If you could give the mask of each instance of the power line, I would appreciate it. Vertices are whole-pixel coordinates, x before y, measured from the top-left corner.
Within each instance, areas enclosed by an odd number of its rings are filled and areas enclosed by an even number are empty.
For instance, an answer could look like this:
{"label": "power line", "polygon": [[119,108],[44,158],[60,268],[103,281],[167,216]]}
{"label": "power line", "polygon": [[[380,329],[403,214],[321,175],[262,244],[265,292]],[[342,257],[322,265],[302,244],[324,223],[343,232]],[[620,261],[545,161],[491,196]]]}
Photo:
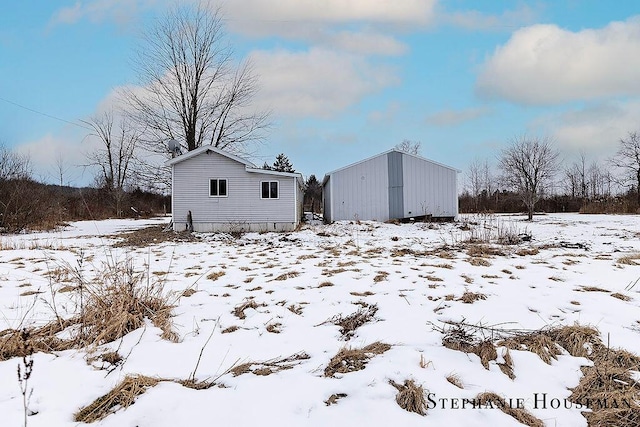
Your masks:
{"label": "power line", "polygon": [[77,123],[73,122],[42,112],[11,101],[4,98],[0,97],[0,100],[12,105],[13,105],[31,112],[53,119],[69,124],[91,131],[92,129]]}

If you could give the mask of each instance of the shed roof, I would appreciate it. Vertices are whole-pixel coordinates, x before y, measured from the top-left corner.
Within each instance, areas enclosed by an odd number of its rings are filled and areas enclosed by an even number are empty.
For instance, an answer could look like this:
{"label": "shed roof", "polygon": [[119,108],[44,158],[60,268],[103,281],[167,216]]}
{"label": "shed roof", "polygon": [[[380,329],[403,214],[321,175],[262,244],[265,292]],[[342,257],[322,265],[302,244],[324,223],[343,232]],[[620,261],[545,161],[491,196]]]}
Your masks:
{"label": "shed roof", "polygon": [[323,179],[322,184],[324,185],[328,180],[330,176],[335,173],[352,167],[368,161],[373,159],[379,157],[386,155],[391,152],[399,152],[405,155],[412,157],[449,169],[458,173],[461,173],[461,170],[443,164],[423,157],[405,152],[396,148],[393,148],[384,152],[364,159],[356,162],[334,170],[326,173]]}

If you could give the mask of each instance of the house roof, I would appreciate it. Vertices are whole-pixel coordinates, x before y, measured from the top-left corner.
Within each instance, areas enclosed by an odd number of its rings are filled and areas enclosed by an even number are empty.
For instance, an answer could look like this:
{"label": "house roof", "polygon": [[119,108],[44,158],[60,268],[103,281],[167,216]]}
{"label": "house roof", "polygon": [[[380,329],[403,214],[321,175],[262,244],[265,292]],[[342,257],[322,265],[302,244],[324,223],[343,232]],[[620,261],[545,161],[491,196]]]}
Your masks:
{"label": "house roof", "polygon": [[408,156],[412,157],[446,168],[461,174],[461,170],[446,165],[423,157],[405,152],[396,148],[394,148],[384,152],[364,159],[356,162],[334,170],[326,173],[321,184],[325,185],[331,175],[335,173],[343,170],[360,164],[379,157],[386,155],[391,152],[398,152]]}
{"label": "house roof", "polygon": [[181,155],[171,159],[165,162],[165,165],[171,166],[194,157],[208,151],[214,152],[218,154],[243,164],[251,168],[256,168],[256,165],[247,160],[243,158],[230,153],[226,151],[211,145],[204,145],[200,147]]}
{"label": "house roof", "polygon": [[204,145],[185,154],[176,157],[165,162],[165,165],[172,166],[183,161],[197,156],[203,153],[209,152],[213,152],[245,165],[246,172],[289,177],[293,177],[297,178],[299,182],[303,182],[301,173],[282,172],[278,171],[263,169],[258,167],[251,162],[243,158],[230,153],[226,151],[210,145]]}

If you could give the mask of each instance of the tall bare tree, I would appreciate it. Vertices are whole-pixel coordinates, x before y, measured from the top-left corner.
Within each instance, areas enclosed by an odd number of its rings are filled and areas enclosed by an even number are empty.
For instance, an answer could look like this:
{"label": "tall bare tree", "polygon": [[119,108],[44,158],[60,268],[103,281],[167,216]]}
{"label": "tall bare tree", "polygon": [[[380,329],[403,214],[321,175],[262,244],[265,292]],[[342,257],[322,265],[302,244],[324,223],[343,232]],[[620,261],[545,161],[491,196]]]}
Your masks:
{"label": "tall bare tree", "polygon": [[640,206],[640,133],[636,132],[629,132],[628,137],[620,139],[620,145],[616,154],[612,159],[612,163],[617,167],[622,170],[623,174],[622,184],[626,184],[635,187],[637,195],[637,202]]}
{"label": "tall bare tree", "polygon": [[501,151],[500,166],[506,184],[519,193],[527,209],[528,220],[532,221],[535,205],[544,192],[546,187],[551,183],[557,168],[559,153],[552,145],[552,141],[548,138],[535,138],[524,136],[519,136],[512,139],[510,146]]}
{"label": "tall bare tree", "polygon": [[412,141],[405,138],[402,142],[395,145],[394,148],[398,150],[409,154],[416,155],[420,155],[421,149],[421,141]]}
{"label": "tall bare tree", "polygon": [[207,144],[232,151],[244,151],[249,143],[263,138],[262,132],[268,125],[268,113],[249,109],[257,90],[257,80],[250,65],[246,62],[235,64],[232,50],[226,39],[222,16],[219,9],[211,10],[206,3],[195,6],[175,6],[146,33],[134,62],[143,87],[127,90],[123,93],[127,109],[137,124],[146,129],[145,140],[146,148],[156,153],[167,153],[166,141],[173,138],[182,145],[183,151],[190,151]]}
{"label": "tall bare tree", "polygon": [[126,119],[118,117],[111,110],[83,122],[90,126],[93,131],[90,135],[96,138],[99,142],[99,148],[87,155],[90,165],[98,168],[97,180],[100,186],[109,191],[114,200],[117,215],[121,215],[121,203],[124,197],[126,188],[133,174],[133,167],[135,160],[136,149],[141,137],[141,132],[132,126]]}

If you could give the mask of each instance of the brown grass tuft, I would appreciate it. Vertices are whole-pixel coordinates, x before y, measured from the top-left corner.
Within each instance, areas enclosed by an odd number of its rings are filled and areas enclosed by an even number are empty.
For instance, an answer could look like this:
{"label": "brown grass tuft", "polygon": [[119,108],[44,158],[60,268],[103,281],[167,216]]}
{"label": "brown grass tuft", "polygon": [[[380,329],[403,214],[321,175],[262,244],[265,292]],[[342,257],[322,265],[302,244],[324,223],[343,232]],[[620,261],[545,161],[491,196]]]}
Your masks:
{"label": "brown grass tuft", "polygon": [[523,248],[519,249],[516,253],[516,255],[521,256],[531,256],[539,254],[540,250],[536,247],[531,247],[533,248]]}
{"label": "brown grass tuft", "polygon": [[337,403],[339,399],[349,396],[345,393],[335,393],[337,394],[333,394],[325,401],[323,402],[327,405],[325,406],[330,406]]}
{"label": "brown grass tuft", "polygon": [[458,374],[449,374],[446,378],[447,381],[457,387],[464,390],[464,386]]}
{"label": "brown grass tuft", "polygon": [[343,348],[331,359],[324,371],[324,377],[334,377],[336,373],[347,373],[357,371],[364,369],[370,358],[382,354],[390,349],[390,345],[378,341],[359,349],[351,349]]}
{"label": "brown grass tuft", "polygon": [[396,384],[393,380],[389,380],[389,383],[398,390],[398,394],[396,396],[396,401],[400,407],[409,412],[414,412],[422,416],[426,415],[427,405],[425,398],[425,392],[422,386],[417,386],[413,380],[405,380],[404,385]]}
{"label": "brown grass tuft", "polygon": [[236,376],[242,375],[250,372],[258,376],[266,376],[285,370],[291,369],[302,361],[310,359],[310,356],[304,352],[299,352],[287,357],[271,359],[263,362],[248,362],[234,366],[229,372]]}
{"label": "brown grass tuft", "polygon": [[598,330],[593,327],[578,325],[565,326],[552,329],[546,332],[553,341],[569,352],[573,357],[587,357],[593,352],[599,350],[603,347],[602,343],[600,339]]}
{"label": "brown grass tuft", "polygon": [[218,279],[226,274],[225,271],[220,271],[216,272],[213,272],[207,275],[207,279],[214,281]]}
{"label": "brown grass tuft", "polygon": [[619,299],[623,301],[630,301],[632,298],[626,295],[619,293],[614,293],[610,295],[613,297]]}
{"label": "brown grass tuft", "polygon": [[455,325],[447,330],[442,340],[444,346],[447,348],[458,351],[475,354],[480,358],[482,364],[485,369],[489,369],[489,361],[498,359],[496,349],[492,341],[487,339],[480,341],[472,334],[460,325]]}
{"label": "brown grass tuft", "polygon": [[467,304],[471,304],[476,301],[480,300],[484,300],[487,298],[485,294],[466,291],[465,291],[462,296],[457,300]]}
{"label": "brown grass tuft", "polygon": [[543,421],[534,416],[526,410],[518,407],[514,408],[496,393],[488,392],[477,394],[476,399],[482,407],[496,407],[506,414],[512,417],[525,426],[534,427],[546,427]]}
{"label": "brown grass tuft", "polygon": [[74,416],[74,421],[79,422],[89,423],[101,420],[113,413],[122,408],[126,408],[134,404],[136,398],[146,392],[147,389],[158,384],[159,379],[141,375],[127,375],[124,380],[108,393],[100,397],[89,405],[80,409]]}
{"label": "brown grass tuft", "polygon": [[222,334],[231,333],[236,331],[241,328],[237,327],[239,326],[234,325],[232,326],[230,326],[221,331]]}
{"label": "brown grass tuft", "polygon": [[324,281],[318,285],[318,288],[326,287],[330,287],[335,285],[332,282],[328,281]]}
{"label": "brown grass tuft", "polygon": [[356,329],[368,322],[375,320],[375,315],[379,309],[376,304],[371,305],[363,302],[361,302],[361,308],[355,312],[347,316],[337,315],[327,321],[340,327],[340,332],[344,340],[350,339],[355,333]]}
{"label": "brown grass tuft", "polygon": [[640,265],[640,253],[634,253],[618,258],[617,262],[618,264],[622,264],[635,266]]}
{"label": "brown grass tuft", "polygon": [[265,304],[257,304],[254,299],[249,299],[236,306],[232,312],[235,316],[242,320],[246,318],[245,310],[250,308],[254,310],[261,306],[264,308]]}
{"label": "brown grass tuft", "polygon": [[300,273],[296,271],[290,271],[281,274],[272,280],[281,281],[282,281],[299,276]]}
{"label": "brown grass tuft", "polygon": [[389,273],[388,272],[380,271],[379,271],[377,275],[374,277],[373,281],[376,283],[386,280]]}
{"label": "brown grass tuft", "polygon": [[486,267],[491,266],[491,263],[487,260],[483,258],[479,257],[472,257],[467,259],[467,260],[471,265],[476,266],[482,266]]}
{"label": "brown grass tuft", "polygon": [[526,350],[537,354],[545,363],[550,364],[552,360],[557,358],[561,353],[558,347],[548,335],[542,332],[534,332],[536,333],[526,334],[508,338],[500,341],[498,345],[514,350]]}

